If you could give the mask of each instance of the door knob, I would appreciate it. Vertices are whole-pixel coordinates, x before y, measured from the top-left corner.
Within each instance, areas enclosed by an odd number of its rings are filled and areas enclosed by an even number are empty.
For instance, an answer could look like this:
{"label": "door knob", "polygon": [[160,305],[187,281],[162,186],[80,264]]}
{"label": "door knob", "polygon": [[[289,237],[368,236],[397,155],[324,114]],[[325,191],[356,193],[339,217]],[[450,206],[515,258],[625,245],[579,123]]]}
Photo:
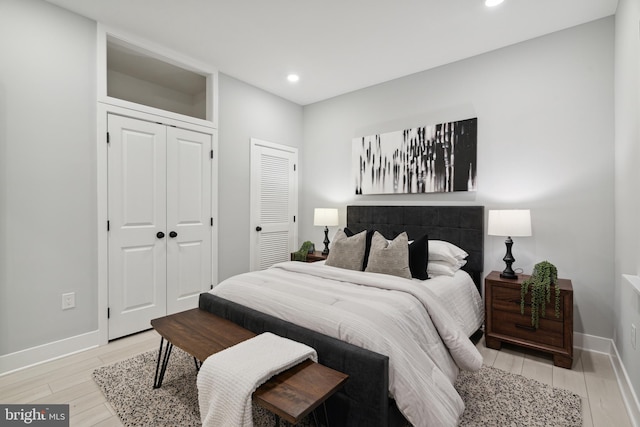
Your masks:
{"label": "door knob", "polygon": [[177,237],[178,233],[177,235],[177,232],[173,231],[172,230],[169,234],[170,237],[173,238]]}
{"label": "door knob", "polygon": [[260,232],[262,229],[262,227],[261,226],[257,226],[256,229],[256,231]]}
{"label": "door knob", "polygon": [[161,239],[165,237],[165,236],[164,232],[161,231],[156,234],[156,235],[158,239]]}

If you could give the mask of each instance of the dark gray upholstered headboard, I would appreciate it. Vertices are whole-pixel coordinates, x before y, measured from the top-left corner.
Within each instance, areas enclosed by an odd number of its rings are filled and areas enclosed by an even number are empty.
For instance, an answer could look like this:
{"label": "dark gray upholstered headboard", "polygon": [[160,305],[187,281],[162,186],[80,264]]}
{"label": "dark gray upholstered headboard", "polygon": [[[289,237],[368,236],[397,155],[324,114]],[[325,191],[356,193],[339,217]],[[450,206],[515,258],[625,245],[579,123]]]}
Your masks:
{"label": "dark gray upholstered headboard", "polygon": [[484,206],[372,206],[360,205],[358,206],[347,206],[347,227],[354,232],[358,232],[368,229],[377,230],[388,239],[392,239],[400,233],[406,231],[410,240],[419,238],[426,234],[430,240],[444,240],[452,243],[468,252],[467,264],[463,267],[472,277],[481,293],[482,274],[484,266],[483,252],[484,248]]}

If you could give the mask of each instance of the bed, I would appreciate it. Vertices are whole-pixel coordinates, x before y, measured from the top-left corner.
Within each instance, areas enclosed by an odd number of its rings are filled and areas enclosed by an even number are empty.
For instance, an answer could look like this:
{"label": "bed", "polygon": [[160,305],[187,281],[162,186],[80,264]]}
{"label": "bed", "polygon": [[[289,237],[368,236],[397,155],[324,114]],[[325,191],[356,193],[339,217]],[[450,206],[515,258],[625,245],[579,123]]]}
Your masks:
{"label": "bed", "polygon": [[[410,239],[418,239],[426,235],[431,240],[447,241],[467,251],[466,263],[454,276],[446,279],[434,278],[421,282],[384,275],[343,270],[317,263],[311,264],[291,262],[280,264],[262,272],[247,273],[226,280],[210,292],[201,295],[200,307],[233,321],[257,333],[269,331],[315,347],[320,363],[349,374],[350,378],[344,389],[327,402],[332,425],[406,425],[408,420],[417,425],[454,425],[461,412],[461,401],[452,386],[460,366],[468,368],[478,364],[475,348],[467,338],[482,324],[482,305],[478,294],[482,275],[484,208],[477,206],[348,206],[347,211],[347,227],[354,233],[376,229],[389,240],[405,231]],[[391,315],[395,309],[412,315]]]}

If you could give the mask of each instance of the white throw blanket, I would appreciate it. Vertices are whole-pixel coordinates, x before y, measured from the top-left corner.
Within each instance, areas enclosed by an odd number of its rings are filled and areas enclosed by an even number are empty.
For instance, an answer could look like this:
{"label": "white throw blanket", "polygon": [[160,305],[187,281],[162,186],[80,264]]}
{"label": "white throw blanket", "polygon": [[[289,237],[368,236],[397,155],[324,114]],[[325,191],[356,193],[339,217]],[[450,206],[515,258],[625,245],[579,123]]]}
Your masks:
{"label": "white throw blanket", "polygon": [[312,347],[266,332],[208,357],[202,365],[197,378],[198,396],[201,419],[203,427],[226,427],[253,426],[252,409],[252,393],[261,385],[275,375],[298,364],[307,359],[317,360],[317,353]]}

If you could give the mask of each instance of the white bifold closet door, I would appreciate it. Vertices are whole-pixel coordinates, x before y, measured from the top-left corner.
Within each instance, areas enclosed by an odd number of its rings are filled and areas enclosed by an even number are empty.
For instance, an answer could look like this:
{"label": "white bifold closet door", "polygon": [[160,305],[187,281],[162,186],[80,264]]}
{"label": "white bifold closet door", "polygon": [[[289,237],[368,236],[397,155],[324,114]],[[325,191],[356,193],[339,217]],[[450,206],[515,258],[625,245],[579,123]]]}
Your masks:
{"label": "white bifold closet door", "polygon": [[210,289],[212,263],[211,218],[211,135],[136,119],[108,114],[109,143],[108,150],[109,285],[109,340],[150,328],[150,319],[196,307],[199,293]]}

